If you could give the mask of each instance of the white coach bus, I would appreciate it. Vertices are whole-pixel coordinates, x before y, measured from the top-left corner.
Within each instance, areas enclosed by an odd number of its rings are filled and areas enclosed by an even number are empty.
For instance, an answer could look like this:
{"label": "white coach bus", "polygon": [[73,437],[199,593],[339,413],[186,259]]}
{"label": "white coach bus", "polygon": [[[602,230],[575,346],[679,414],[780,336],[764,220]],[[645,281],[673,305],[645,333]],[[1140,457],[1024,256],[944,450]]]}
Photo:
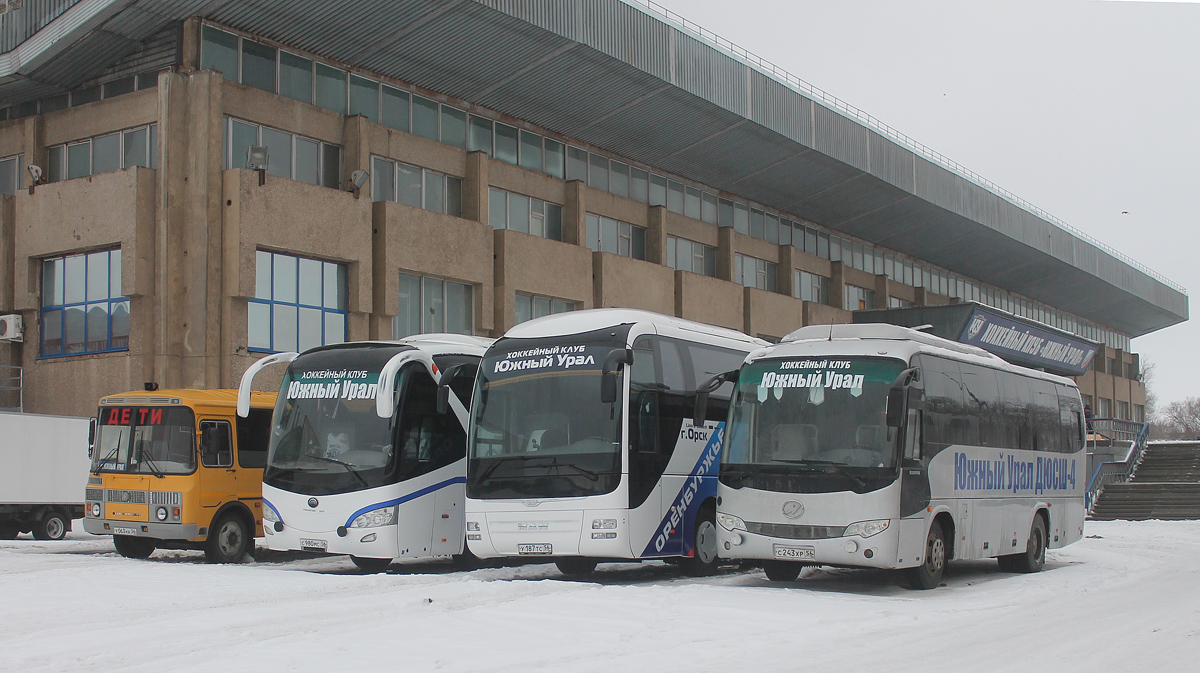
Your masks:
{"label": "white coach bus", "polygon": [[425,334],[396,341],[358,342],[319,347],[300,353],[281,353],[259,360],[242,376],[238,414],[247,407],[253,377],[266,366],[288,363],[273,415],[271,436],[263,479],[264,527],[268,548],[350,555],[357,566],[373,573],[384,569],[396,558],[449,557],[464,562],[463,521],[467,411],[461,400],[468,400],[478,364],[491,339],[447,334]]}
{"label": "white coach bus", "polygon": [[628,559],[677,559],[686,573],[703,575],[716,566],[715,494],[720,442],[732,384],[713,391],[708,417],[693,423],[694,397],[697,384],[739,365],[748,353],[768,344],[738,332],[639,310],[599,309],[552,315],[517,325],[487,350],[476,382],[468,452],[466,536],[469,549],[478,557],[520,556],[553,559],[565,575],[586,575],[601,561]]}
{"label": "white coach bus", "polygon": [[906,569],[914,589],[938,586],[947,560],[997,558],[1003,570],[1033,572],[1042,568],[1046,549],[1068,545],[1082,537],[1086,480],[1085,425],[1079,391],[1071,380],[1016,366],[982,350],[907,328],[877,324],[802,327],[769,350],[752,354],[736,376],[737,382],[721,461],[718,494],[719,553],[727,558],[762,560],[770,580],[793,581],[805,564]]}

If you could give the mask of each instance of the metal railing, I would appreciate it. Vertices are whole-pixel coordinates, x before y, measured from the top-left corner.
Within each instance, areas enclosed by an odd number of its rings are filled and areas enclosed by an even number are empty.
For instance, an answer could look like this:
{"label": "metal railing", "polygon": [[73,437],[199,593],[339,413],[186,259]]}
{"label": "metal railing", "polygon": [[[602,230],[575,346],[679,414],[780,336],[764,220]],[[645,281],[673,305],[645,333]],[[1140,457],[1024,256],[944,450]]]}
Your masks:
{"label": "metal railing", "polygon": [[871,115],[793,75],[779,66],[745,49],[650,0],[623,0],[628,4],[640,7],[664,21],[734,58],[766,74],[799,93],[823,104],[864,125],[930,161],[967,179],[997,196],[1046,220],[1160,282],[1185,295],[1187,291],[1184,287],[1117,250],[945,156],[884,123]]}
{"label": "metal railing", "polygon": [[[19,412],[23,412],[23,368],[19,366],[3,365],[0,368],[0,409],[14,409]],[[16,406],[8,406],[7,401],[15,398]]]}
{"label": "metal railing", "polygon": [[1098,496],[1105,486],[1116,483],[1123,483],[1129,480],[1140,463],[1146,449],[1149,424],[1125,420],[1124,419],[1093,419],[1088,422],[1089,434],[1088,448],[1094,448],[1098,441],[1090,438],[1095,434],[1114,443],[1129,442],[1129,449],[1123,460],[1105,462],[1098,466],[1089,481],[1086,492],[1086,512],[1090,514]]}

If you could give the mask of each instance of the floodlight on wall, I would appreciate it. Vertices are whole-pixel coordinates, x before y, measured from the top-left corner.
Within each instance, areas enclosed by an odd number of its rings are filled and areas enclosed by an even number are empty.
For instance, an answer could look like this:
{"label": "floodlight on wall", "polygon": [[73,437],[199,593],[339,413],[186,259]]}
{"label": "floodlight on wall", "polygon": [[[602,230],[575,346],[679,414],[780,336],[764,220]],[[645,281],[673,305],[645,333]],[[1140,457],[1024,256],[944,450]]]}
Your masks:
{"label": "floodlight on wall", "polygon": [[31,181],[29,185],[29,194],[33,194],[35,185],[42,184],[43,174],[43,169],[39,166],[34,164],[30,164],[26,167],[31,177]]}
{"label": "floodlight on wall", "polygon": [[258,171],[259,175],[259,186],[265,184],[265,175],[269,165],[269,147],[261,145],[250,145],[247,151],[246,164],[246,168]]}
{"label": "floodlight on wall", "polygon": [[370,177],[369,171],[361,169],[354,170],[349,179],[349,186],[348,191],[352,191],[356,199],[359,198],[360,189],[366,184]]}

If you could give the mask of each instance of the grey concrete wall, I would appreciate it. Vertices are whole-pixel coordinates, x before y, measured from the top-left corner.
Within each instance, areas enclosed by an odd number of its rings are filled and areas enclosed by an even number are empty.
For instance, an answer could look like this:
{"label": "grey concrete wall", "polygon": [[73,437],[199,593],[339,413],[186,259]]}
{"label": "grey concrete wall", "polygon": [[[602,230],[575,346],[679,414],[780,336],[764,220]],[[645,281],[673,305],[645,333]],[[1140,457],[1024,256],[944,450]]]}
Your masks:
{"label": "grey concrete wall", "polygon": [[593,256],[594,307],[618,307],[643,309],[669,315],[675,310],[675,271],[659,264],[623,257],[607,253],[595,252]]}

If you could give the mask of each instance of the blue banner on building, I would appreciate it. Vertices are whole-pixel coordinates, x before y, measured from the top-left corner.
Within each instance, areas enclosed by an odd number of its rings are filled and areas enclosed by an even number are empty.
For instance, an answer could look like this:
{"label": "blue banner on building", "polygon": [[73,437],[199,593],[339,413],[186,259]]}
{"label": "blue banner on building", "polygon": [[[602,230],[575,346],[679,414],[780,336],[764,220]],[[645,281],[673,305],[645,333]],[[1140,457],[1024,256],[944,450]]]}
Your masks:
{"label": "blue banner on building", "polygon": [[982,348],[1012,362],[1035,368],[1042,367],[1074,376],[1081,375],[1086,371],[1097,350],[1095,345],[977,309],[967,322],[959,341]]}

